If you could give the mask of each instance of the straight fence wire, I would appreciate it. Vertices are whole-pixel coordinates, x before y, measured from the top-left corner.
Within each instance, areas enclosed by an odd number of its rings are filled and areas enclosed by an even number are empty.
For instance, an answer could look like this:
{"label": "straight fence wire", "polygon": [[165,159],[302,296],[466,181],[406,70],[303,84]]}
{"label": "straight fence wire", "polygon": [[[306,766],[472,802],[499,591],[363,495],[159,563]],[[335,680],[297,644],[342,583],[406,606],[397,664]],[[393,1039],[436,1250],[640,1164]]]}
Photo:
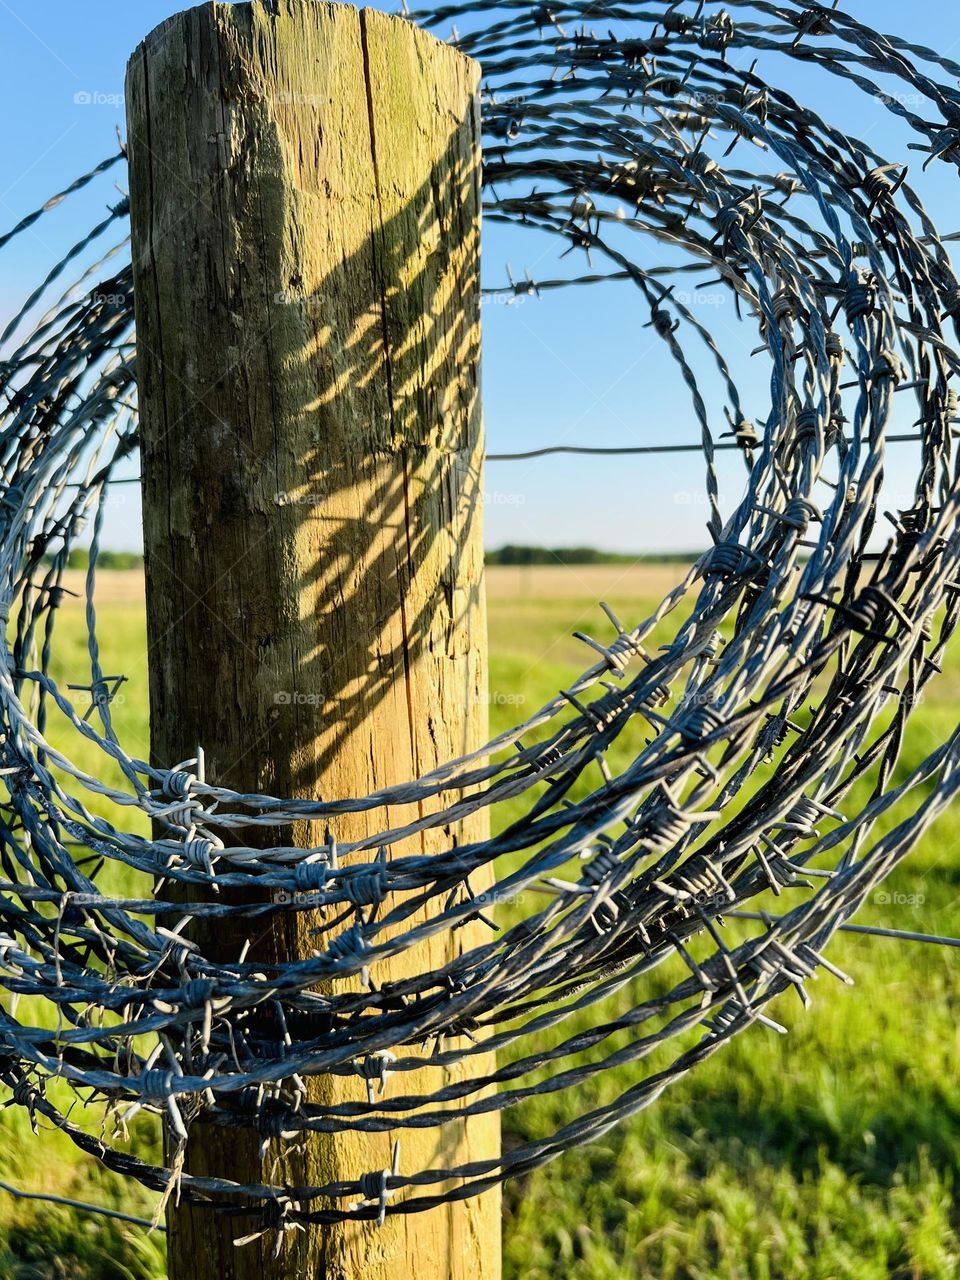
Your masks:
{"label": "straight fence wire", "polygon": [[[628,456],[665,455],[683,453],[702,453],[702,446],[697,444],[674,444],[602,447],[598,446],[564,445],[558,444],[525,451],[506,453],[487,453],[485,460],[489,462],[521,461],[559,454],[599,456]],[[885,444],[916,443],[918,437],[914,435],[887,435]],[[719,441],[714,446],[714,452],[743,449],[741,444]]]}
{"label": "straight fence wire", "polygon": [[[452,4],[413,18],[446,36],[484,67],[483,137],[487,218],[553,235],[573,286],[613,275],[634,285],[641,315],[688,394],[701,442],[711,544],[648,618],[619,620],[606,606],[583,646],[591,663],[569,688],[482,750],[379,793],[321,801],[230,792],[204,776],[203,759],[151,763],[129,754],[111,719],[119,678],[102,670],[97,639],[96,570],[106,497],[137,449],[136,355],[130,273],[123,202],[50,273],[8,329],[0,375],[0,613],[8,624],[0,665],[0,776],[8,796],[0,814],[0,986],[46,1002],[48,1031],[6,1009],[0,1021],[0,1080],[14,1101],[117,1172],[237,1219],[237,1239],[349,1218],[376,1219],[470,1196],[608,1131],[750,1026],[782,1031],[769,1002],[825,973],[846,982],[824,950],[951,802],[960,786],[960,731],[905,773],[900,755],[911,714],[942,667],[960,610],[960,492],[954,436],[960,283],[920,195],[930,165],[952,175],[960,164],[960,64],[857,22],[838,7],[784,3],[497,3]],[[174,1172],[191,1124],[251,1127],[274,1149],[312,1132],[386,1132],[401,1140],[391,1169],[317,1186],[253,1185]],[[631,1072],[625,1093],[489,1160],[422,1169],[404,1165],[403,1132],[520,1105],[526,1098],[580,1086],[614,1066]],[[678,294],[666,268],[641,265],[652,243],[729,290],[770,367],[765,420],[750,422],[720,342]],[[776,85],[787,61],[838,78],[911,127],[918,166],[893,163]],[[294,966],[214,961],[189,940],[190,919],[242,917],[254,928],[306,906],[323,909],[315,954]],[[84,595],[91,670],[82,695],[53,678],[64,570],[87,521],[93,529]],[[870,556],[896,406],[912,404],[919,455],[911,507],[891,516],[884,552]],[[493,917],[491,936],[445,967],[377,990],[378,962],[477,916]],[[447,827],[482,806],[493,810],[495,836],[427,858],[404,851],[418,830]],[[143,1107],[164,1117],[170,1167],[143,1162],[126,1148],[124,1123]],[[90,1137],[44,1090],[53,1077],[106,1108],[105,1139]],[[356,1073],[371,1086],[367,1100],[323,1108],[307,1100],[307,1079]],[[747,493],[726,516],[720,508],[714,456],[724,444],[741,450]],[[111,898],[97,883],[110,863],[143,874],[143,898]],[[338,818],[357,811],[381,815],[376,835],[338,844]],[[282,842],[298,819],[323,821],[330,837],[311,850]],[[470,874],[509,853],[511,870],[479,900]],[[643,728],[617,774],[607,760],[629,725]],[[253,1014],[268,1005],[288,1032],[279,1045]],[[91,773],[62,745],[71,735],[103,763]],[[702,393],[695,371],[706,354],[721,390]],[[674,619],[672,639],[652,652],[650,636]],[[369,979],[350,992],[329,985],[347,976]],[[646,980],[662,964],[673,980]],[[510,289],[537,292],[530,276]]]}
{"label": "straight fence wire", "polygon": [[[506,453],[485,453],[485,462],[523,461],[558,454],[605,456],[648,455],[691,453],[698,454],[703,452],[701,444],[666,444],[606,447],[556,444],[525,451]],[[919,437],[913,434],[891,434],[886,437],[886,444],[917,443]],[[141,485],[142,476],[112,477],[109,482],[112,486]],[[734,442],[719,441],[714,445],[715,452],[742,450],[742,445]],[[73,489],[84,487],[80,482],[74,482],[66,487]]]}

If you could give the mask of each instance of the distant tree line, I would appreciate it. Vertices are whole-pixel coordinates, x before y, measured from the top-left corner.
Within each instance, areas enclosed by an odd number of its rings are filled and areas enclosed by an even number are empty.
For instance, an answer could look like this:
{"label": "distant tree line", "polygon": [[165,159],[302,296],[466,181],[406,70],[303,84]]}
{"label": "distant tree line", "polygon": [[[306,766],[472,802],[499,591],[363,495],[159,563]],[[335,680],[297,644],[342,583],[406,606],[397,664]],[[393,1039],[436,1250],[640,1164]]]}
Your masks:
{"label": "distant tree line", "polygon": [[[508,544],[498,549],[485,551],[485,563],[490,566],[585,565],[611,565],[688,563],[695,557],[688,553],[659,553],[629,554],[603,551],[592,547],[549,547]],[[112,570],[125,571],[143,569],[143,556],[137,552],[105,550],[100,550],[97,560],[97,569],[107,571]],[[68,555],[67,569],[85,571],[89,566],[89,551],[84,548],[73,548]],[[50,563],[50,557],[45,557],[45,563]]]}
{"label": "distant tree line", "polygon": [[562,565],[643,564],[687,563],[694,557],[689,554],[677,553],[630,554],[607,552],[590,547],[572,547],[552,548],[509,544],[495,550],[485,552],[485,562],[489,566]]}
{"label": "distant tree line", "polygon": [[[116,570],[125,571],[143,568],[143,554],[126,551],[115,551],[103,549],[98,554],[96,564],[98,570]],[[87,548],[72,548],[68,555],[66,567],[71,570],[85,571],[89,568],[90,556]],[[46,556],[43,561],[47,565],[52,564],[52,557]]]}

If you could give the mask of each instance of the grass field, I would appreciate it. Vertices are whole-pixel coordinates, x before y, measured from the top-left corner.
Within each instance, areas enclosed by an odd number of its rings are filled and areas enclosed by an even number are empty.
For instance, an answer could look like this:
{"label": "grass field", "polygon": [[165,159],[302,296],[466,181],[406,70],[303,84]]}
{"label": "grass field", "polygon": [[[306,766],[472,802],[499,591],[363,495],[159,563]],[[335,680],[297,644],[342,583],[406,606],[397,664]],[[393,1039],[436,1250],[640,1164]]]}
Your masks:
{"label": "grass field", "polygon": [[[854,989],[817,980],[810,1012],[785,997],[772,1012],[791,1029],[787,1038],[759,1029],[746,1033],[668,1092],[657,1105],[599,1143],[572,1153],[506,1189],[505,1252],[509,1280],[620,1280],[860,1280],[944,1278],[960,1275],[960,1221],[955,1194],[960,1172],[960,1029],[960,952],[847,936],[836,940],[829,955],[858,982]],[[599,627],[598,598],[608,599],[627,622],[641,619],[676,578],[677,568],[497,569],[489,572],[492,727],[503,729],[554,694],[588,663],[590,655],[569,633]],[[151,1279],[163,1275],[162,1237],[0,1194],[0,1279]],[[960,815],[949,815],[934,829],[862,919],[899,928],[960,935]],[[54,1134],[34,1140],[20,1111],[1,1112],[0,1178],[15,1184],[150,1214],[150,1197],[106,1174]],[[130,676],[113,718],[130,753],[147,752],[143,609],[135,574],[104,579],[99,615],[105,670]],[[506,1119],[505,1143],[548,1132],[634,1083],[623,1071],[573,1098],[558,1094],[526,1106]],[[954,727],[960,702],[960,682],[947,675],[918,710],[904,756],[914,762]],[[62,613],[56,678],[71,681],[84,673],[85,640],[78,606]],[[156,1135],[148,1120],[135,1133],[139,1149],[156,1151]]]}

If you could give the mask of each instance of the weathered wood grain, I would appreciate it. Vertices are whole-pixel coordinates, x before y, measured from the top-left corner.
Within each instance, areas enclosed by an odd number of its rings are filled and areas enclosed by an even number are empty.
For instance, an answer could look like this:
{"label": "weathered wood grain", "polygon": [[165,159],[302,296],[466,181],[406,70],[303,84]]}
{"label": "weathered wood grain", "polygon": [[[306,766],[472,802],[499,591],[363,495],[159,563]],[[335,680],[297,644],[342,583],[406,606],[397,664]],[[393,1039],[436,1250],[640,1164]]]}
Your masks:
{"label": "weathered wood grain", "polygon": [[[127,89],[143,465],[153,755],[166,766],[205,748],[208,779],[240,790],[325,798],[359,795],[415,776],[482,743],[486,727],[485,612],[482,577],[482,429],[479,393],[479,192],[478,67],[399,18],[308,0],[208,5],[172,18],[148,38],[130,61]],[[270,1238],[240,1250],[231,1241],[257,1224],[178,1208],[170,1212],[170,1274],[177,1280],[312,1277],[493,1280],[499,1275],[499,1197],[493,1194],[429,1213],[288,1235],[275,1263]],[[187,1169],[245,1180],[320,1184],[389,1165],[390,1135],[315,1137],[293,1156],[274,1143],[261,1170],[257,1136],[198,1124],[189,1141]],[[403,1134],[402,1167],[412,1169],[492,1156],[499,1148],[494,1117]],[[374,970],[378,982],[441,965],[478,939],[467,928]],[[265,963],[310,953],[312,916],[301,912],[253,941]],[[426,836],[417,845],[426,852],[485,835],[485,815]],[[197,940],[219,959],[236,958],[245,936],[220,927]],[[311,1082],[313,1101],[365,1097],[360,1079]],[[384,825],[383,814],[345,818],[332,833],[344,842]],[[325,832],[306,822],[284,836],[301,845],[322,844]],[[441,1085],[436,1067],[403,1082],[404,1092]]]}

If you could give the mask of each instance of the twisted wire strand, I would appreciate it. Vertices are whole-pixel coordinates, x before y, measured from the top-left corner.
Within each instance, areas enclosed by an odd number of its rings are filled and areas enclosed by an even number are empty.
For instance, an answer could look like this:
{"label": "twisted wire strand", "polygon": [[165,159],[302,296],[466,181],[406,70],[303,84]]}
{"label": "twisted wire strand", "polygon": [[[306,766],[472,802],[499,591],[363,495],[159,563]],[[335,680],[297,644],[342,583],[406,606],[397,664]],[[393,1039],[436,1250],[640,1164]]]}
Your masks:
{"label": "twisted wire strand", "polygon": [[[515,300],[611,280],[632,286],[665,378],[677,374],[701,436],[709,546],[647,619],[621,621],[607,608],[583,643],[594,661],[570,687],[480,751],[370,796],[307,800],[232,792],[203,777],[202,758],[161,767],[128,754],[110,712],[121,679],[102,670],[97,635],[96,568],[107,496],[138,448],[131,269],[96,247],[125,223],[124,201],[56,265],[8,326],[0,375],[0,614],[9,627],[1,658],[0,987],[47,1002],[56,1032],[0,1012],[0,1078],[17,1106],[43,1117],[116,1172],[238,1218],[238,1240],[300,1224],[408,1213],[472,1195],[606,1132],[751,1025],[782,1032],[766,1006],[824,972],[846,982],[823,950],[917,842],[960,787],[960,731],[906,773],[900,759],[911,715],[942,666],[960,611],[960,487],[955,446],[960,280],[918,190],[930,165],[960,167],[960,65],[934,51],[870,30],[834,6],[740,0],[718,3],[468,1],[414,15],[482,63],[486,217],[553,236],[569,274],[537,282],[530,274],[490,292]],[[447,1168],[374,1170],[354,1181],[293,1188],[190,1176],[144,1163],[124,1149],[124,1123],[142,1107],[162,1115],[176,1147],[196,1121],[255,1128],[269,1145],[314,1132],[430,1129],[584,1083],[612,1068],[629,1068],[633,1084],[620,1096],[493,1159]],[[784,58],[839,79],[911,128],[923,169],[910,175],[775,85]],[[241,917],[253,928],[286,911],[320,912],[314,955],[295,964],[215,963],[186,938],[187,919]],[[766,416],[751,422],[721,338],[678,293],[677,283],[697,271],[718,279],[769,365]],[[84,609],[89,657],[88,707],[51,676],[67,557],[92,520]],[[377,963],[479,916],[496,916],[491,936],[439,970],[343,993],[330,979],[377,974]],[[488,839],[427,857],[401,851],[412,834],[521,799],[525,813]],[[892,516],[882,552],[874,553],[889,444],[916,442],[913,505]],[[111,1140],[92,1139],[45,1095],[49,1077],[89,1092],[117,1123]],[[367,1099],[323,1108],[306,1100],[305,1078],[359,1074]],[[730,511],[721,503],[716,454],[740,451],[746,494]],[[143,873],[143,897],[110,897],[96,881],[110,862]],[[46,736],[52,721],[101,753],[97,777]],[[358,811],[383,814],[375,835],[338,845],[337,817]],[[305,850],[282,843],[291,822],[322,819],[332,832],[324,845]],[[481,898],[470,890],[471,873],[509,854],[509,868]],[[511,456],[603,451],[585,438]],[[269,1040],[253,1012],[275,1007],[284,1042]],[[258,901],[218,900],[215,890],[255,886]],[[122,160],[116,155],[54,199],[51,206]],[[629,764],[614,776],[606,753],[629,743]],[[49,303],[45,298],[73,268],[81,277]],[[208,890],[188,906],[167,885]],[[0,239],[0,249],[45,213],[39,210]],[[646,645],[673,620],[672,639],[652,653]],[[644,979],[664,964],[674,979],[655,988]],[[411,1071],[434,1087],[405,1092]]]}

